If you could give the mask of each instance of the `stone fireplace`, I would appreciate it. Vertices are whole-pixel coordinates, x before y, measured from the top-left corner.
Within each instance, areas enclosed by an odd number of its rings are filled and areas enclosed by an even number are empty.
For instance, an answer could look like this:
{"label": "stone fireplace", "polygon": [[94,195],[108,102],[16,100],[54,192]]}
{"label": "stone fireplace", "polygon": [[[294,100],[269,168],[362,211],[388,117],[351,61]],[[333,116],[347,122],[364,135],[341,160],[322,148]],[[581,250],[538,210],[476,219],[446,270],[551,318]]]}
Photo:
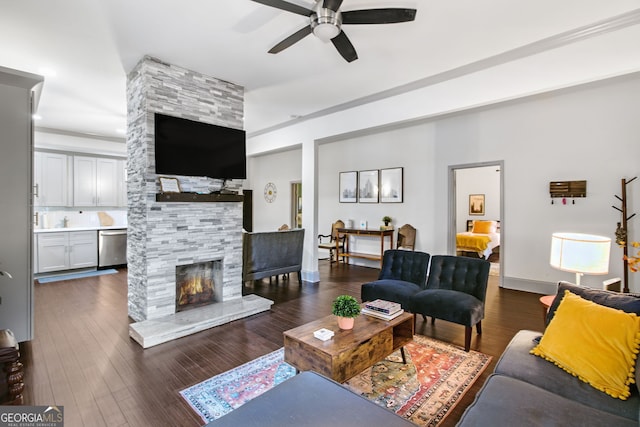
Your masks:
{"label": "stone fireplace", "polygon": [[[129,325],[130,336],[145,348],[270,309],[273,302],[255,295],[242,296],[242,196],[220,198],[199,196],[219,184],[208,178],[194,177],[178,177],[184,197],[163,197],[155,171],[154,150],[154,113],[158,112],[188,119],[237,128],[243,128],[243,91],[242,87],[162,62],[145,56],[129,74],[127,83],[128,115],[127,149],[128,235],[128,298],[129,316],[136,322]],[[180,266],[213,262],[214,302],[179,312],[176,308],[176,282]],[[227,181],[226,187],[240,189],[242,182],[237,180]]]}

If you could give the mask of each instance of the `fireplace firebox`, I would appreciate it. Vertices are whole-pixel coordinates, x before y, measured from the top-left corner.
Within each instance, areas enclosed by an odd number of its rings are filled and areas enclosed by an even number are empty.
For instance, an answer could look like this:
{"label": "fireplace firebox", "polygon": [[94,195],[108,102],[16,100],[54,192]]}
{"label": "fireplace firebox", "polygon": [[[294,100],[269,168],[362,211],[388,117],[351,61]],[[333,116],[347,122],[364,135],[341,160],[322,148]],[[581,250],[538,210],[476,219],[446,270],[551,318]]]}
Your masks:
{"label": "fireplace firebox", "polygon": [[176,312],[182,311],[210,304],[216,302],[216,286],[222,286],[222,281],[218,278],[216,273],[222,270],[215,266],[222,261],[207,261],[184,265],[176,266]]}

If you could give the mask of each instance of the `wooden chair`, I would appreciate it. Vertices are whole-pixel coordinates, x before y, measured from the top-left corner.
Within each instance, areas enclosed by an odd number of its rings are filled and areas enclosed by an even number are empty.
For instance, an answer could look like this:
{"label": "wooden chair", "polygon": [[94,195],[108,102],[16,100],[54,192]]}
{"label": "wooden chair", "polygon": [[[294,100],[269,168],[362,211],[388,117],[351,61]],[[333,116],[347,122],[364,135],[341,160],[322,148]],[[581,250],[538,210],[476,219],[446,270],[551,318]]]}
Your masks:
{"label": "wooden chair", "polygon": [[[343,235],[339,235],[337,231],[338,228],[343,228],[346,226],[342,220],[338,220],[332,224],[331,231],[331,235],[318,235],[319,245],[317,246],[321,249],[329,250],[329,258],[331,263],[338,261],[338,253],[335,254],[335,261],[334,258],[334,252],[336,248],[336,242],[338,242],[338,248],[342,251],[344,251],[345,237],[347,237]],[[344,263],[345,259],[346,258],[342,257]]]}
{"label": "wooden chair", "polygon": [[415,250],[416,229],[408,223],[398,229],[397,249]]}
{"label": "wooden chair", "polygon": [[278,229],[278,231],[286,231],[290,229],[288,225],[289,224],[285,224],[281,225]]}

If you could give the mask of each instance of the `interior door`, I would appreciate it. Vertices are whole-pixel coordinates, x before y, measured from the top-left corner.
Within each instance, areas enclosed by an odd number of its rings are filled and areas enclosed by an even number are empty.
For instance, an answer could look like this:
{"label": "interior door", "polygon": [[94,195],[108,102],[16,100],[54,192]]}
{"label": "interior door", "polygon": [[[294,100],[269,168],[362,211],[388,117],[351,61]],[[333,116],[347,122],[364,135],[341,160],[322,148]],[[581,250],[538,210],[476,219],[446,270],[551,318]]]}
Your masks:
{"label": "interior door", "polygon": [[[506,239],[504,222],[504,175],[503,171],[504,167],[503,161],[458,165],[449,167],[449,242],[449,253],[457,255],[456,238],[456,233],[466,231],[467,221],[476,219],[481,220],[500,220],[500,245],[489,257],[489,261],[498,265],[497,272],[493,264],[491,275],[499,274],[500,287],[502,285],[504,274],[505,243]],[[479,196],[482,200],[482,207],[481,212],[474,211],[471,205],[472,201]],[[474,254],[463,252],[460,254],[475,256]]]}
{"label": "interior door", "polygon": [[32,128],[32,88],[43,79],[39,76],[0,67],[0,144],[2,151],[0,158],[0,199],[2,203],[0,226],[0,329],[11,329],[19,342],[32,339],[33,333],[33,323],[32,296],[33,292],[32,257],[32,185],[33,181],[32,168],[33,159]]}
{"label": "interior door", "polygon": [[291,185],[291,222],[292,228],[302,228],[302,186],[301,182],[292,182]]}

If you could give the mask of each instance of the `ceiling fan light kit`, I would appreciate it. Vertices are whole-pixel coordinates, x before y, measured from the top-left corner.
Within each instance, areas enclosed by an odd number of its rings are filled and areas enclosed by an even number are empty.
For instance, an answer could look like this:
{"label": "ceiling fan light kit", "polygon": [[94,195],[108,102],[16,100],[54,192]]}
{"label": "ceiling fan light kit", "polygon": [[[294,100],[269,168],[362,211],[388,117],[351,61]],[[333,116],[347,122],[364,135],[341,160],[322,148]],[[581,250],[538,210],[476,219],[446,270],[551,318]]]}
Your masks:
{"label": "ceiling fan light kit", "polygon": [[315,7],[314,12],[310,17],[311,20],[310,25],[314,35],[324,42],[328,42],[340,33],[340,27],[342,23],[341,14],[339,11],[334,11],[330,9],[322,7],[322,2],[319,0]]}
{"label": "ceiling fan light kit", "polygon": [[309,17],[309,25],[301,29],[284,39],[268,51],[273,54],[278,53],[294,44],[312,33],[321,40],[325,42],[331,40],[338,51],[348,63],[358,58],[356,51],[349,39],[341,28],[342,24],[384,24],[408,22],[415,19],[416,9],[393,8],[377,9],[367,9],[341,12],[340,10],[343,0],[317,0],[312,10],[281,0],[251,0],[258,3],[293,13]]}

